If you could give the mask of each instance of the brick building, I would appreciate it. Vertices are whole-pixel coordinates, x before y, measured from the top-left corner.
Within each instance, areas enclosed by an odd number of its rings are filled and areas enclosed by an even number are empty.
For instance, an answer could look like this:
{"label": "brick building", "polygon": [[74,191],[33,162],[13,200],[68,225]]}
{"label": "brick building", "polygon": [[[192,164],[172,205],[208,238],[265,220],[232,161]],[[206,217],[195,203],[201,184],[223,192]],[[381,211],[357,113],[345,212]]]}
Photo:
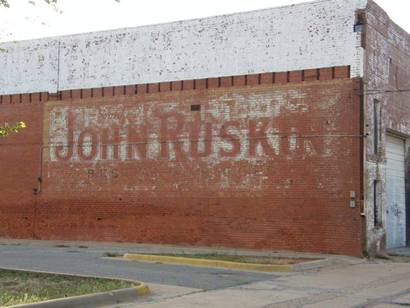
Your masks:
{"label": "brick building", "polygon": [[383,10],[370,0],[324,0],[309,3],[223,16],[111,31],[0,44],[7,51],[0,54],[0,122],[26,121],[28,129],[0,141],[0,170],[2,177],[0,208],[0,237],[20,238],[121,241],[304,251],[357,255],[405,245],[409,237],[409,168],[410,104],[410,35],[392,22]]}

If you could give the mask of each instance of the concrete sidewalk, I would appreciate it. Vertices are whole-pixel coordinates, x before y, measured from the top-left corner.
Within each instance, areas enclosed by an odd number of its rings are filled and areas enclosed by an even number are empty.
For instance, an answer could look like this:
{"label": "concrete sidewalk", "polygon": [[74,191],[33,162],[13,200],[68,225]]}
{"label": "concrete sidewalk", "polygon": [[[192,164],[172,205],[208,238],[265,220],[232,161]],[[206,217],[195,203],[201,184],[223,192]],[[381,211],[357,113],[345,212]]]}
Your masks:
{"label": "concrete sidewalk", "polygon": [[136,307],[159,308],[167,307],[178,308],[204,307],[215,308],[259,308],[292,307],[321,307],[325,308],[352,307],[401,307],[410,305],[410,263],[364,263],[342,267],[330,268],[284,276],[274,280],[266,280],[222,289],[206,291],[188,289],[186,294],[179,293],[174,296],[170,294],[166,297],[159,297],[159,293],[163,292],[160,287],[154,285],[150,288],[154,293],[153,297],[142,302],[126,305],[119,307]]}

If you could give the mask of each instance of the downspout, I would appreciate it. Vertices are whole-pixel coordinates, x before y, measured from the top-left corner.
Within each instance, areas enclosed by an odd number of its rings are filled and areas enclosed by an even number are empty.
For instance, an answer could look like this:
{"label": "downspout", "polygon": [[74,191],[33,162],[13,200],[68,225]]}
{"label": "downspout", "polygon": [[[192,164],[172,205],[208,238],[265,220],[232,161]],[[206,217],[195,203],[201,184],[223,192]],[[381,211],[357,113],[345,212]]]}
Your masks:
{"label": "downspout", "polygon": [[[38,204],[38,196],[42,193],[43,173],[44,150],[49,148],[48,145],[41,144],[40,148],[39,159],[39,171],[37,179],[37,187],[33,188],[34,200],[33,223],[32,238],[38,238],[36,233]],[[61,47],[61,40],[58,40],[57,51],[57,59],[56,82],[55,93],[49,93],[48,92],[47,99],[48,101],[50,94],[54,94],[58,97],[59,90],[60,76],[60,69]]]}

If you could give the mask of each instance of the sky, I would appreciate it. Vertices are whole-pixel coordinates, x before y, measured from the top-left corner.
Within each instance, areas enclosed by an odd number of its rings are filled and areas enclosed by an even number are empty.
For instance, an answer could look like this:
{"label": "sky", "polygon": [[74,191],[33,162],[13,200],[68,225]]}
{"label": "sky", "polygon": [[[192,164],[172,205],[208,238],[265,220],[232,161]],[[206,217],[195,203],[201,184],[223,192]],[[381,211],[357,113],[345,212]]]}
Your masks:
{"label": "sky", "polygon": [[[9,0],[11,8],[0,8],[0,41],[12,41],[96,31],[153,24],[186,19],[198,18],[231,13],[308,2],[312,0],[207,0],[203,1],[191,0],[150,0],[146,1],[136,0],[122,0],[118,2],[114,0],[58,0],[57,8],[45,5],[42,0]],[[393,20],[410,33],[410,19],[408,15],[410,11],[410,0],[375,0],[379,5],[385,9]]]}

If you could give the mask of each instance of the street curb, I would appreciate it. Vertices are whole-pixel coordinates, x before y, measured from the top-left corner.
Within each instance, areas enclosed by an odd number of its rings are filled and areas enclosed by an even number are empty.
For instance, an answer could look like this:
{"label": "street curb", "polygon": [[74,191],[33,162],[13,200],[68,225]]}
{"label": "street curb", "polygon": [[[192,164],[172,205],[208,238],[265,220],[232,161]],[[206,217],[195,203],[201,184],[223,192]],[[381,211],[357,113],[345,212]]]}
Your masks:
{"label": "street curb", "polygon": [[117,290],[101,293],[90,294],[86,295],[70,297],[59,299],[45,301],[37,303],[29,304],[16,305],[10,307],[39,308],[47,308],[51,307],[56,308],[84,307],[99,307],[105,305],[113,305],[123,303],[128,303],[135,300],[141,296],[149,293],[149,290],[147,286],[143,284],[139,285],[140,286],[125,289]]}
{"label": "street curb", "polygon": [[274,272],[291,272],[309,270],[329,265],[330,263],[328,259],[316,260],[298,264],[282,265],[265,264],[245,263],[228,261],[194,258],[174,256],[166,256],[142,254],[126,253],[121,259],[133,261],[153,262],[154,263],[158,262],[162,263],[186,265],[206,267],[218,267],[230,269],[251,271]]}
{"label": "street curb", "polygon": [[142,296],[150,294],[150,288],[145,284],[141,282],[127,279],[114,278],[85,275],[74,275],[70,274],[33,270],[28,270],[9,268],[3,268],[7,270],[32,272],[37,273],[51,274],[69,276],[92,278],[99,278],[104,279],[128,281],[139,285],[129,288],[116,290],[105,292],[82,295],[56,299],[29,304],[25,304],[10,306],[16,308],[24,307],[25,308],[46,308],[53,307],[60,308],[83,307],[99,307],[103,305],[113,305],[123,303],[127,303],[135,300]]}
{"label": "street curb", "polygon": [[12,306],[10,307],[41,308],[47,308],[51,307],[56,308],[84,307],[99,307],[105,305],[112,305],[124,303],[128,303],[135,300],[141,296],[149,293],[149,290],[147,286],[143,284],[132,288],[111,291],[102,293],[96,293],[92,294],[55,299],[47,301],[37,303]]}

